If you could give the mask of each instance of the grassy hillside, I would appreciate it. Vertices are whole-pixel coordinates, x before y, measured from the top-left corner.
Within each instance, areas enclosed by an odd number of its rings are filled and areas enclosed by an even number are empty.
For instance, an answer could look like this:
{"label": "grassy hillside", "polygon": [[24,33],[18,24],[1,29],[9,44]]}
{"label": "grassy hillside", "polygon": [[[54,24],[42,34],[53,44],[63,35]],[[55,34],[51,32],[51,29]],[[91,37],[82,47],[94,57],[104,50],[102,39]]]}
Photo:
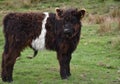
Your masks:
{"label": "grassy hillside", "polygon": [[[27,48],[22,52],[20,59],[16,61],[14,72],[14,76],[13,74],[14,82],[11,84],[120,84],[120,1],[118,0],[0,0],[0,65],[1,63],[1,59],[4,43],[4,39],[2,29],[2,20],[5,15],[9,12],[22,12],[41,11],[45,11],[54,12],[55,7],[67,8],[71,7],[75,7],[79,9],[84,8],[86,8],[87,12],[87,13],[83,21],[82,33],[81,40],[76,50],[73,54],[72,60],[71,63],[71,70],[72,76],[67,80],[61,80],[59,74],[59,66],[58,62],[56,58],[56,53],[51,51],[40,51],[36,58],[32,59],[27,59],[26,57],[33,54],[33,52],[31,49]],[[0,77],[0,84],[9,84],[7,83],[3,83]],[[1,72],[1,67],[0,70]]]}

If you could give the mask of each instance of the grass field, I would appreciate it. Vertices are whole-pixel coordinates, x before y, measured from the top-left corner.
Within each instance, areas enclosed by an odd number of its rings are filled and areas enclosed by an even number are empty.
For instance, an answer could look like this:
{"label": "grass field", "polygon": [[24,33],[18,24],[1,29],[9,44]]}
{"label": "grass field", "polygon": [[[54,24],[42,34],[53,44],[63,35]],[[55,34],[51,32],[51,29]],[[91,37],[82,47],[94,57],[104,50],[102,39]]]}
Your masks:
{"label": "grass field", "polygon": [[[120,23],[118,23],[114,21],[111,23],[111,27],[106,32],[102,31],[102,35],[99,31],[100,27],[101,24],[97,24],[93,23],[92,24],[88,23],[88,18],[89,18],[86,14],[86,16],[83,22],[82,33],[80,42],[76,50],[73,54],[71,62],[71,73],[72,73],[71,77],[67,80],[61,80],[59,73],[59,65],[56,57],[56,53],[52,51],[40,51],[36,57],[32,59],[27,59],[26,57],[33,54],[33,52],[31,49],[27,48],[21,53],[21,57],[20,58],[16,63],[14,69],[14,75],[13,73],[14,82],[10,84],[120,84],[120,32],[119,27],[118,29]],[[108,15],[112,12],[106,8],[114,7],[116,8],[116,7],[120,8],[120,1],[107,0],[103,2],[105,0],[94,0],[90,2],[88,1],[90,0],[57,0],[52,0],[52,3],[48,3],[51,2],[48,0],[42,1],[36,4],[37,3],[29,3],[26,5],[25,3],[21,5],[21,3],[16,3],[19,5],[10,5],[13,4],[12,1],[16,4],[15,0],[0,0],[0,51],[0,60],[1,62],[1,58],[4,44],[4,39],[2,29],[2,20],[4,15],[9,12],[13,11],[17,12],[34,11],[54,11],[55,6],[56,7],[76,7],[80,9],[81,8],[86,8],[87,12],[87,14],[90,13],[95,13],[98,15]],[[3,83],[0,77],[0,84],[9,84],[7,83]],[[120,18],[120,16],[119,16],[113,19]],[[5,6],[6,4],[7,2],[7,6]],[[0,70],[1,72],[1,67]]]}

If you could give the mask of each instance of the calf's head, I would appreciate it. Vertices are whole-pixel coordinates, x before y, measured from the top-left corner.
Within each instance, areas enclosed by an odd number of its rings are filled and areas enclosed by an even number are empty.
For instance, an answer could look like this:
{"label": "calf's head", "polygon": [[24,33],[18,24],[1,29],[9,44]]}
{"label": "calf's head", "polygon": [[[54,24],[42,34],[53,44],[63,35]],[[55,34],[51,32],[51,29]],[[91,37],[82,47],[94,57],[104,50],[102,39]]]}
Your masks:
{"label": "calf's head", "polygon": [[80,31],[81,24],[80,20],[84,17],[85,13],[85,9],[81,10],[73,9],[69,9],[65,10],[58,8],[56,8],[56,15],[57,19],[62,21],[62,25],[63,33],[66,39],[67,38],[71,38],[76,32]]}

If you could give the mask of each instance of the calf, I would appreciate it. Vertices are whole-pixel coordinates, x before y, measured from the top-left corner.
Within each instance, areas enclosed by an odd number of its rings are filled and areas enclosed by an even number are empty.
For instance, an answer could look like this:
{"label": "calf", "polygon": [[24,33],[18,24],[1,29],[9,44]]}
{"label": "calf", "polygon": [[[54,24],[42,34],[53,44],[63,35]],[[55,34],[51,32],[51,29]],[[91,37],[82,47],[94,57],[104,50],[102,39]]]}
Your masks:
{"label": "calf", "polygon": [[5,38],[5,44],[3,53],[2,58],[2,71],[1,76],[3,81],[5,82],[9,82],[13,81],[12,75],[13,71],[13,68],[17,57],[20,56],[21,51],[28,46],[34,49],[37,54],[38,49],[39,50],[48,49],[48,50],[52,50],[57,52],[57,58],[59,62],[60,68],[60,75],[62,79],[66,79],[71,75],[70,70],[70,65],[71,55],[76,48],[80,38],[81,28],[81,20],[85,14],[85,10],[69,9],[65,10],[57,8],[56,9],[56,13],[46,13],[48,12],[40,13],[11,13],[5,16],[3,23],[4,27],[3,30]]}

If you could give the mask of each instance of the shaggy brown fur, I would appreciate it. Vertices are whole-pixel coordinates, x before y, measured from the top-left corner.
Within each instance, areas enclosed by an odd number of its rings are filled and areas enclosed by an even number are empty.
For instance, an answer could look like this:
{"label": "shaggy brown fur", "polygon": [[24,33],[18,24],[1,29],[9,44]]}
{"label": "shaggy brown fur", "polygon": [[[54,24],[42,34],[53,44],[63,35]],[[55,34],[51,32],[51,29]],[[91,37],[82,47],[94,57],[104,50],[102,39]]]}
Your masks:
{"label": "shaggy brown fur", "polygon": [[[53,50],[57,52],[57,56],[60,66],[60,74],[62,79],[66,79],[67,77],[71,75],[70,70],[70,65],[71,55],[72,53],[76,48],[80,38],[81,26],[81,20],[85,13],[85,10],[81,10],[79,11],[76,9],[67,9],[69,10],[56,9],[56,14],[54,13],[49,13],[49,17],[47,18],[47,22],[45,26],[47,33],[46,31],[45,41],[45,45],[46,49],[51,50]],[[3,22],[4,28],[5,44],[4,51],[2,57],[2,72],[1,76],[3,81],[8,82],[9,82],[13,81],[12,77],[13,69],[17,57],[20,56],[20,52],[25,48],[28,46],[31,47],[31,41],[35,39],[41,34],[42,22],[45,16],[44,13],[11,13],[7,15],[6,15]],[[39,50],[34,49],[37,51]]]}

